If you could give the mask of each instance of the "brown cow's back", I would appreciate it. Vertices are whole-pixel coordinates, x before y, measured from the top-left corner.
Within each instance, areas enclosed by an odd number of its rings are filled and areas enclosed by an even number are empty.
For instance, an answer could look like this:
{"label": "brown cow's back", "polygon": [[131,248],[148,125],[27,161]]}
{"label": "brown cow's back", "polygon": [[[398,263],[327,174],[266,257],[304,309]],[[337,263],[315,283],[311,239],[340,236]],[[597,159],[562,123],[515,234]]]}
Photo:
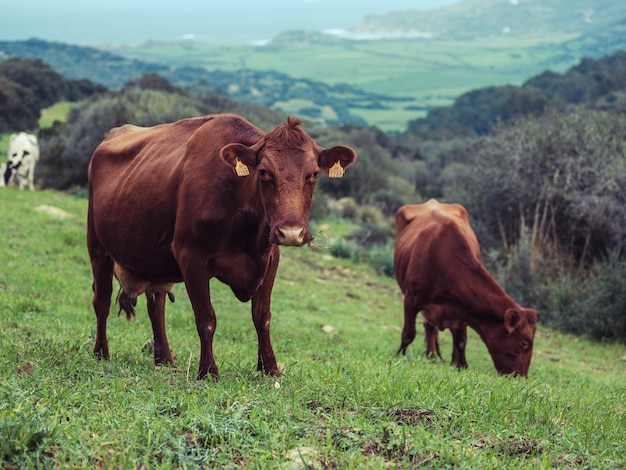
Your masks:
{"label": "brown cow's back", "polygon": [[[396,278],[402,291],[413,290],[429,290],[438,285],[458,281],[456,277],[466,270],[473,272],[481,270],[479,245],[474,233],[469,226],[469,217],[464,207],[458,204],[441,204],[433,199],[424,204],[403,206],[396,215],[397,239],[394,260]],[[432,269],[438,266],[453,266],[454,270]]]}

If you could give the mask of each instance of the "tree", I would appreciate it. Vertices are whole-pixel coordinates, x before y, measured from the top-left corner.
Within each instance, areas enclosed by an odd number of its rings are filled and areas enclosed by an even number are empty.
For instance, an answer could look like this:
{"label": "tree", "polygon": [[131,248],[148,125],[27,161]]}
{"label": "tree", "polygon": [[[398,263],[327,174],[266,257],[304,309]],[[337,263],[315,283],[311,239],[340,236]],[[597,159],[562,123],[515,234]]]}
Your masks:
{"label": "tree", "polygon": [[37,128],[41,110],[59,101],[77,101],[91,95],[104,92],[105,88],[85,80],[70,80],[60,75],[40,60],[13,58],[0,62],[0,80],[2,84],[0,91],[0,131],[27,130],[33,130]]}
{"label": "tree", "polygon": [[0,77],[0,132],[10,132],[36,129],[38,125],[38,120],[40,116],[39,102],[33,93],[28,89],[10,80]]}

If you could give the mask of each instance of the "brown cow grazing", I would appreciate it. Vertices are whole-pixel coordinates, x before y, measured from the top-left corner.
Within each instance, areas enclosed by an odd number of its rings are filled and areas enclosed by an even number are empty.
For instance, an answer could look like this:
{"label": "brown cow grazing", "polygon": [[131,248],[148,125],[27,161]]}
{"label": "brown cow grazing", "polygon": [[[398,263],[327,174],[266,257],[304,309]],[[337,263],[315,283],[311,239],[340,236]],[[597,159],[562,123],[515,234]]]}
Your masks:
{"label": "brown cow grazing", "polygon": [[87,240],[93,273],[93,306],[98,320],[94,353],[101,358],[109,358],[106,323],[110,308],[114,273],[121,285],[120,306],[131,317],[138,294],[146,293],[148,313],[153,327],[155,363],[173,363],[165,331],[165,294],[171,294],[172,283],[184,282],[193,308],[201,346],[198,379],[210,374],[217,380],[218,370],[213,353],[213,337],[216,326],[216,315],[210,299],[209,280],[214,277],[227,284],[241,302],[251,300],[252,317],[258,336],[258,369],[270,375],[280,374],[270,340],[270,298],[279,261],[279,245],[301,246],[312,241],[308,220],[313,192],[319,172],[338,178],[356,159],[355,151],[343,145],[321,149],[300,126],[300,121],[292,117],[267,134],[236,115],[211,115],[145,128],[128,125],[111,130],[93,154],[89,169],[89,198]]}
{"label": "brown cow grazing", "polygon": [[406,354],[406,349],[416,335],[415,323],[417,314],[421,311],[424,319],[426,339],[426,353],[428,357],[441,356],[437,338],[438,330],[450,328],[453,339],[452,363],[460,368],[467,368],[465,352],[467,326],[473,328],[485,343],[497,370],[503,374],[516,374],[527,376],[530,364],[537,317],[535,310],[521,307],[510,298],[481,264],[479,244],[469,222],[469,217],[465,208],[458,204],[444,204],[432,199],[424,204],[402,206],[396,214],[397,240],[394,257],[396,279],[404,295],[404,325],[399,353]]}

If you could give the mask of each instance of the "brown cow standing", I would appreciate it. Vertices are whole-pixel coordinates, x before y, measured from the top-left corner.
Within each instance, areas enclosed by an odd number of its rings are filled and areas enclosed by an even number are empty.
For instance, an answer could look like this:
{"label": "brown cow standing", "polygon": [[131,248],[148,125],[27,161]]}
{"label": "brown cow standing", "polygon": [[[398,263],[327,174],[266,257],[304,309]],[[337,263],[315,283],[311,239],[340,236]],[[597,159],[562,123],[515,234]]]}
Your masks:
{"label": "brown cow standing", "polygon": [[398,353],[406,354],[406,349],[416,335],[415,323],[417,314],[421,311],[424,318],[426,341],[426,353],[430,358],[436,354],[441,358],[437,337],[439,330],[450,328],[453,339],[452,363],[460,368],[467,368],[465,352],[467,326],[472,327],[485,343],[497,370],[503,374],[516,374],[527,376],[530,364],[537,317],[535,310],[521,307],[508,296],[481,264],[479,244],[470,226],[468,213],[464,207],[458,204],[443,204],[432,199],[424,204],[402,206],[396,214],[397,240],[394,257],[396,278],[404,296],[404,324],[401,343]]}
{"label": "brown cow standing", "polygon": [[217,316],[210,300],[209,279],[214,277],[227,284],[241,302],[252,300],[252,315],[258,338],[258,369],[270,375],[280,374],[270,340],[270,298],[279,261],[279,245],[301,246],[312,241],[308,221],[312,197],[319,171],[337,177],[356,159],[355,151],[345,146],[321,148],[301,129],[299,120],[291,118],[267,134],[242,118],[234,115],[212,115],[146,128],[128,125],[110,131],[94,153],[89,168],[89,196],[87,240],[94,278],[93,306],[98,320],[94,352],[98,357],[109,358],[106,323],[110,308],[114,273],[121,285],[120,306],[130,318],[138,295],[145,293],[154,336],[155,363],[173,363],[165,331],[165,294],[171,295],[172,283],[184,282],[193,308],[201,346],[198,379],[210,373],[217,380],[218,372],[212,348]]}

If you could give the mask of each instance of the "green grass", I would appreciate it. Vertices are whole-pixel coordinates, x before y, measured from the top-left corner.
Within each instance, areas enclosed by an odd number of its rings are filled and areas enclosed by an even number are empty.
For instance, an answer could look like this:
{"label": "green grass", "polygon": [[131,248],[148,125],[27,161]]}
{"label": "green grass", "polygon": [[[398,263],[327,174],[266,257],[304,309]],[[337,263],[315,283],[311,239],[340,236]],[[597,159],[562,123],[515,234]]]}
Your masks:
{"label": "green grass", "polygon": [[[168,332],[179,370],[154,367],[150,354],[141,349],[152,334],[143,306],[131,324],[113,313],[108,321],[111,361],[99,361],[92,357],[95,321],[91,306],[91,274],[85,246],[86,201],[51,191],[31,192],[6,189],[0,191],[0,264],[0,456],[3,468],[191,468],[307,468],[398,468],[407,467],[444,468],[623,468],[626,464],[626,348],[560,334],[539,326],[529,379],[499,378],[481,341],[471,333],[467,353],[470,370],[459,372],[442,362],[425,360],[422,339],[412,345],[406,358],[395,357],[402,321],[402,300],[394,280],[374,275],[366,266],[330,257],[327,249],[284,249],[274,292],[272,334],[276,354],[285,371],[279,380],[256,373],[256,339],[248,304],[240,304],[225,286],[212,281],[212,297],[219,318],[214,349],[222,377],[218,383],[194,380],[200,348],[191,310],[182,285],[175,286],[176,302],[167,306]],[[71,216],[63,218],[40,211],[42,204],[60,208]],[[330,239],[341,234],[342,230],[335,221],[323,227]],[[449,334],[442,334],[442,348],[447,362],[450,352]]]}

